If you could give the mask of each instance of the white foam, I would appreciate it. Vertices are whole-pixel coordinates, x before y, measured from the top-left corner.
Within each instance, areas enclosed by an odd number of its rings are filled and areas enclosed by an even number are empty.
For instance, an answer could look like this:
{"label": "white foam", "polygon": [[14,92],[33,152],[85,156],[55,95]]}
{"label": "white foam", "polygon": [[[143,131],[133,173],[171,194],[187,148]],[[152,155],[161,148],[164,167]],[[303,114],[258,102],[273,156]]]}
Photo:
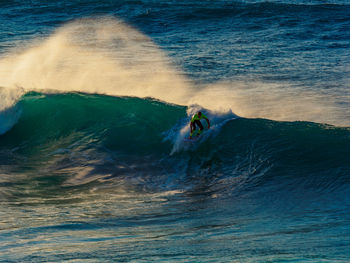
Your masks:
{"label": "white foam", "polygon": [[[198,105],[190,105],[187,110],[188,117],[182,124],[179,129],[174,128],[169,134],[170,135],[166,138],[172,140],[173,146],[170,154],[172,155],[178,152],[191,150],[195,150],[199,147],[201,143],[205,142],[209,138],[218,135],[222,127],[229,121],[239,117],[233,113],[230,109],[226,112],[221,111],[219,112],[209,110],[203,108]],[[192,143],[184,139],[189,136],[190,132],[190,127],[189,125],[191,117],[198,111],[202,111],[206,115],[210,121],[210,129],[206,130],[199,138]]]}

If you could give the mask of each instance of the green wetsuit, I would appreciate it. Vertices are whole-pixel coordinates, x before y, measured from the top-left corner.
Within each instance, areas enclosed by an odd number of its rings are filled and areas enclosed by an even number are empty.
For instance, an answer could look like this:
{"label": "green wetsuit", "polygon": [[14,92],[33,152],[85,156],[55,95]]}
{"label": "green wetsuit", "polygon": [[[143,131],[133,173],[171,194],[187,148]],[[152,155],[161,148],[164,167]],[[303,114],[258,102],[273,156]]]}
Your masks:
{"label": "green wetsuit", "polygon": [[190,134],[191,138],[196,130],[196,124],[199,128],[199,131],[197,132],[197,136],[201,134],[202,130],[204,129],[202,123],[200,121],[201,119],[205,119],[208,120],[208,118],[202,113],[200,118],[198,115],[198,113],[194,115],[191,120],[191,124],[193,125],[193,129],[191,133]]}
{"label": "green wetsuit", "polygon": [[200,118],[198,115],[198,113],[197,113],[192,117],[191,121],[192,123],[197,120],[200,120],[204,118],[205,119],[209,119],[202,113]]}

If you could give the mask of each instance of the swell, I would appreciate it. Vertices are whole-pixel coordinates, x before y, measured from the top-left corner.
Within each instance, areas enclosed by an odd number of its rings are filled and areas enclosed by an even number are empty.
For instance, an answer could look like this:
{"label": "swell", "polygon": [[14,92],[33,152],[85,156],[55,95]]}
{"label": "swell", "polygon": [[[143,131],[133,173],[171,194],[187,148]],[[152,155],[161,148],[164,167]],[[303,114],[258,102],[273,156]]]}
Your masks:
{"label": "swell", "polygon": [[[29,195],[49,196],[53,193],[69,192],[81,189],[117,189],[128,192],[149,192],[180,190],[227,196],[251,192],[272,191],[276,194],[282,190],[295,192],[312,191],[327,193],[337,191],[347,186],[350,181],[350,136],[349,129],[306,122],[280,122],[261,119],[236,118],[231,114],[221,115],[203,109],[212,121],[212,128],[203,134],[201,139],[193,144],[178,140],[179,136],[188,125],[190,108],[165,103],[151,99],[143,99],[128,97],[115,97],[75,93],[46,95],[38,93],[27,93],[16,106],[21,108],[22,113],[15,126],[0,138],[2,184],[5,193],[16,187],[16,197],[23,196],[20,185],[30,185]],[[181,147],[171,154],[176,143],[181,143]]]}

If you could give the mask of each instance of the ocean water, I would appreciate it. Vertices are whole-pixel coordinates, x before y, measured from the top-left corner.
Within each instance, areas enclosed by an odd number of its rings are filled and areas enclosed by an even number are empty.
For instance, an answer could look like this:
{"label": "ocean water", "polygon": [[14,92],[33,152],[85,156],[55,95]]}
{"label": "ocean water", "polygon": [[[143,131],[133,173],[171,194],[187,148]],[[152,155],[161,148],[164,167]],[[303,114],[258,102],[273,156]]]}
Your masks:
{"label": "ocean water", "polygon": [[[350,262],[350,4],[346,0],[196,1],[111,0],[95,1],[21,1],[0,1],[0,262]],[[199,109],[211,120],[211,127],[193,143],[183,140],[189,134],[189,119]]]}

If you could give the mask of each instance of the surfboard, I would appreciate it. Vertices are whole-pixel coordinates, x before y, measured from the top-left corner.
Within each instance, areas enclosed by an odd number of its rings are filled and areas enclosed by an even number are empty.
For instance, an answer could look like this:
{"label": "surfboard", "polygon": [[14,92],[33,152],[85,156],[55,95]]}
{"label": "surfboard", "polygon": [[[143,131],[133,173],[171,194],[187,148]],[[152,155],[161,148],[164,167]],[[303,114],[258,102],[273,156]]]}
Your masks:
{"label": "surfboard", "polygon": [[[184,141],[187,142],[193,142],[197,141],[200,137],[202,135],[198,135],[198,131],[200,130],[196,131],[193,135],[192,138],[189,136],[184,138]],[[201,134],[205,133],[204,132],[204,130],[203,130]]]}

